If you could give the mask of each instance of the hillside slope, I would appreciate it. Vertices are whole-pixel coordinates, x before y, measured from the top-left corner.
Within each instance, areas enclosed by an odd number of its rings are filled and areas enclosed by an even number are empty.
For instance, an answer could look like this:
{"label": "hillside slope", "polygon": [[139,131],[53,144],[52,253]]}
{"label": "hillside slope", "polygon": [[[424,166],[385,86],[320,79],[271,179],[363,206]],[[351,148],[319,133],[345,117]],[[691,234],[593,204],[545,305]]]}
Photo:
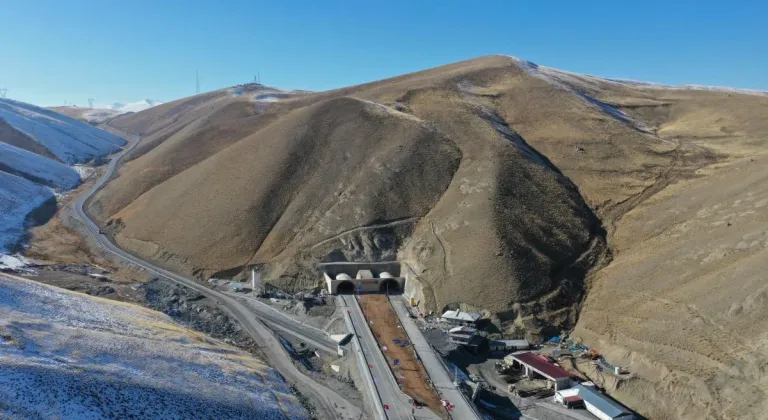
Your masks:
{"label": "hillside slope", "polygon": [[715,89],[670,87],[600,79],[545,69],[545,73],[578,90],[594,93],[675,145],[674,160],[651,188],[630,201],[605,211],[612,225],[609,242],[615,256],[612,263],[596,273],[574,334],[608,355],[614,363],[621,364],[637,374],[613,392],[651,418],[760,418],[766,409],[768,354],[766,350],[766,289],[768,201],[768,126],[763,119],[768,111],[768,93]]}
{"label": "hillside slope", "polygon": [[263,278],[282,287],[307,288],[318,284],[317,262],[329,259],[371,260],[399,258],[413,271],[408,292],[427,311],[458,305],[487,311],[509,336],[526,334],[532,339],[568,330],[636,374],[612,391],[651,418],[759,418],[766,396],[763,322],[764,190],[768,95],[757,92],[665,86],[598,78],[544,67],[512,57],[493,55],[367,84],[262,103],[234,101],[223,91],[189,98],[118,119],[123,129],[147,136],[118,177],[97,195],[89,208],[123,246],[159,262],[203,277],[237,273],[253,263],[262,269]]}
{"label": "hillside slope", "polygon": [[54,194],[50,189],[21,177],[0,170],[0,211],[2,215],[0,219],[0,254],[11,250],[23,236],[25,228],[25,222],[28,215],[48,201],[54,199]]}
{"label": "hillside slope", "polygon": [[[118,118],[112,123],[124,130],[145,133],[147,142],[134,151],[133,160],[91,201],[90,210],[123,246],[168,265],[205,277],[221,272],[235,272],[250,264],[261,264],[267,278],[285,287],[313,287],[319,279],[313,264],[340,252],[355,260],[393,259],[399,251],[419,274],[423,304],[435,310],[449,304],[468,303],[532,331],[573,321],[575,303],[583,290],[584,269],[570,265],[601,255],[603,231],[574,184],[526,142],[504,119],[503,97],[470,92],[465,86],[491,84],[502,90],[532,82],[551,95],[569,96],[527,75],[509,58],[491,57],[361,86],[263,103],[230,101],[222,91],[158,106],[148,112]],[[552,305],[534,319],[532,310],[541,300]],[[655,141],[639,136],[638,149],[655,147]],[[585,105],[584,109],[602,119],[602,113]],[[617,121],[615,131],[629,131]],[[464,287],[470,277],[475,287]],[[528,217],[532,223],[518,223]]]}
{"label": "hillside slope", "polygon": [[125,104],[119,103],[112,104],[111,106],[103,106],[94,108],[90,108],[74,106],[61,106],[49,107],[48,109],[65,115],[78,120],[94,125],[100,124],[112,119],[120,115],[144,111],[158,105],[164,102],[148,99],[139,101]]}
{"label": "hillside slope", "polygon": [[26,178],[48,187],[66,190],[73,188],[80,183],[80,177],[75,169],[60,162],[2,142],[0,142],[0,170]]}
{"label": "hillside slope", "polygon": [[[44,108],[8,99],[0,99],[0,117],[17,130],[44,147],[59,160],[67,164],[83,163],[95,157],[116,152],[120,147],[126,143],[123,139],[107,132],[95,128],[85,123]],[[27,147],[16,145],[23,148]]]}
{"label": "hillside slope", "polygon": [[117,151],[126,142],[121,138],[53,111],[16,101],[0,99],[0,205],[2,212],[0,219],[0,254],[14,251],[23,240],[26,226],[46,222],[56,209],[56,193],[63,193],[81,184],[81,174],[91,171],[74,164],[89,162],[94,159]]}
{"label": "hillside slope", "polygon": [[300,419],[309,417],[288,386],[278,374],[248,353],[180,327],[165,315],[135,306],[88,296],[0,274],[0,417],[12,419],[48,418],[135,418]]}

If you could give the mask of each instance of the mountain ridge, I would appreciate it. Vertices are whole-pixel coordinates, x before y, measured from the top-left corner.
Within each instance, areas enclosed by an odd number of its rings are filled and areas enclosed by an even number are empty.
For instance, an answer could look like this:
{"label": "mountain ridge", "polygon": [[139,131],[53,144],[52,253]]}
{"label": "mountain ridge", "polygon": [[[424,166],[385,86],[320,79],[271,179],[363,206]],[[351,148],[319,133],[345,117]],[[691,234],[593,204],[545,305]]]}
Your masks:
{"label": "mountain ridge", "polygon": [[[725,337],[694,326],[702,320],[746,333],[749,329],[728,313],[763,313],[751,303],[761,295],[754,277],[729,279],[744,287],[731,289],[726,300],[735,307],[701,312],[706,293],[681,293],[689,282],[714,293],[724,287],[698,269],[724,274],[719,265],[733,260],[752,274],[763,252],[759,210],[764,188],[755,187],[731,203],[735,208],[751,201],[753,208],[729,215],[718,209],[703,216],[744,221],[706,220],[723,231],[711,237],[681,230],[687,223],[675,215],[676,207],[715,206],[702,194],[686,195],[685,185],[704,192],[710,184],[725,192],[729,176],[756,181],[764,173],[757,164],[765,153],[768,126],[761,117],[768,109],[764,94],[626,83],[552,69],[508,56],[487,56],[361,85],[324,92],[298,94],[263,103],[222,90],[180,100],[113,120],[120,129],[146,136],[115,179],[94,197],[87,209],[123,247],[166,266],[200,277],[235,276],[255,264],[265,281],[287,289],[302,290],[321,286],[316,264],[331,258],[366,261],[397,258],[413,271],[405,290],[427,312],[458,307],[485,312],[508,338],[526,336],[534,341],[567,331],[638,374],[622,384],[604,384],[644,416],[682,418],[742,418],[761,411],[760,398],[768,390],[746,373],[740,376],[725,358],[712,365],[713,347],[758,371],[765,369],[741,353],[723,346]],[[654,238],[666,238],[679,265],[658,271],[666,262],[653,258]],[[671,345],[686,349],[695,369],[664,349]],[[652,311],[663,329],[648,321],[647,302],[667,302]],[[744,340],[744,348],[755,348],[763,339],[760,335]],[[419,143],[439,151],[419,156]],[[691,397],[716,380],[703,397]],[[749,398],[740,383],[754,384]],[[677,293],[675,301],[664,301],[667,293]],[[649,405],[649,394],[660,402]]]}

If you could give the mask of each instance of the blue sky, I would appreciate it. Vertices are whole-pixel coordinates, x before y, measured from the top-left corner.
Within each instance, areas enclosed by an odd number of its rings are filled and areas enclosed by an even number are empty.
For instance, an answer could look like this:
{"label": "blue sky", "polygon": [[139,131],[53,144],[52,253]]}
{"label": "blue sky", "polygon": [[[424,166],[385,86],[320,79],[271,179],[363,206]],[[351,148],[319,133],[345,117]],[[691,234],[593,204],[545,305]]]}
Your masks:
{"label": "blue sky", "polygon": [[676,5],[661,1],[562,2],[504,1],[241,1],[124,0],[68,1],[6,0],[0,6],[0,86],[9,88],[8,97],[41,105],[72,103],[85,106],[90,96],[98,103],[129,102],[147,98],[167,101],[195,94],[195,73],[198,69],[203,92],[248,81],[259,71],[263,84],[282,88],[323,90],[384,78],[483,55],[510,54],[541,64],[578,72],[672,84],[688,83],[768,90],[768,6],[763,2],[691,2]]}

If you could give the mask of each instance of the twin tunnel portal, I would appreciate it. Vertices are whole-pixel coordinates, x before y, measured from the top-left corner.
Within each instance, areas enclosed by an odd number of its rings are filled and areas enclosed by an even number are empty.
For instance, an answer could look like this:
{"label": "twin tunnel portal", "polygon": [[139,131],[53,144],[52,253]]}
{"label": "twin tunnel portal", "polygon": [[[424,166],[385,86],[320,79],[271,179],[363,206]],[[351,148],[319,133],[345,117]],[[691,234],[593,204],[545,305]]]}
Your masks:
{"label": "twin tunnel portal", "polygon": [[[362,290],[361,284],[355,285],[354,281],[345,280],[338,284],[335,294],[346,295],[364,292],[370,292],[370,290]],[[401,290],[399,284],[393,280],[386,280],[378,283],[378,292],[390,295],[393,294],[400,294]]]}
{"label": "twin tunnel portal", "polygon": [[374,293],[400,294],[404,288],[405,278],[401,276],[401,268],[399,262],[354,263],[348,262],[320,263],[320,268],[323,273],[328,293],[335,294]]}

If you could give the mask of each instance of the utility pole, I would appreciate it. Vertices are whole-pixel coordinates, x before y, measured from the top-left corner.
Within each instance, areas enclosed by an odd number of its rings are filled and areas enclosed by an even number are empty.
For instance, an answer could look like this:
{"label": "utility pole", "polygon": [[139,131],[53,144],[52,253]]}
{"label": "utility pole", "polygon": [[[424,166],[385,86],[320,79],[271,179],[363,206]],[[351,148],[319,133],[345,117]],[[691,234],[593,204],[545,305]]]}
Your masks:
{"label": "utility pole", "polygon": [[200,93],[200,88],[199,75],[199,71],[196,70],[196,94],[199,95]]}

